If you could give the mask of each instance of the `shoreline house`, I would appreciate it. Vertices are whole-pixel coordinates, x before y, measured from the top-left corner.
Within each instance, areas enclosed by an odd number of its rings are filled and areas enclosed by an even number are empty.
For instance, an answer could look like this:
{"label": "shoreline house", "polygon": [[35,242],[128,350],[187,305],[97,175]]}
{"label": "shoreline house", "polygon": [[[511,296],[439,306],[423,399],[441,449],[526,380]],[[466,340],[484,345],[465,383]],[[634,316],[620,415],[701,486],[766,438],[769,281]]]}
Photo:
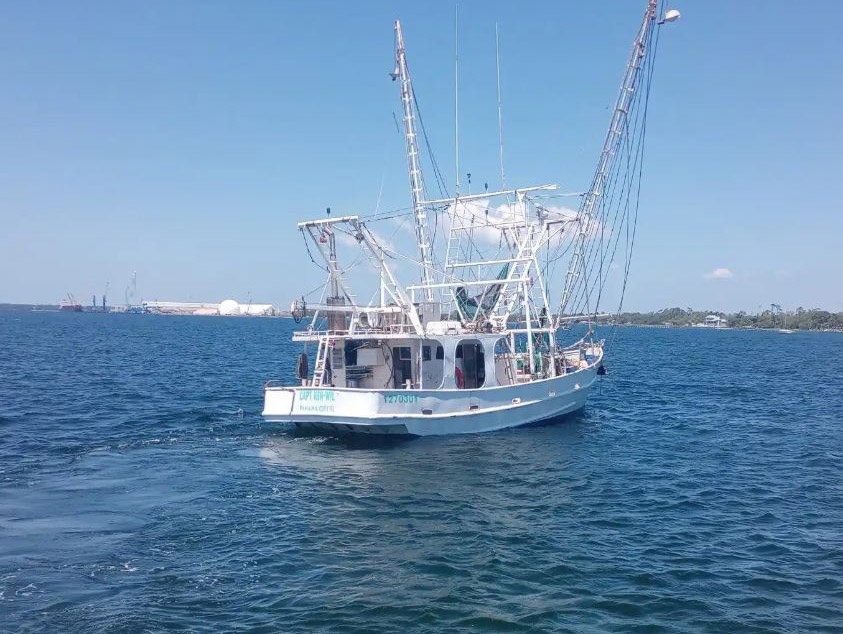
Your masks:
{"label": "shoreline house", "polygon": [[700,323],[694,324],[695,327],[716,328],[727,328],[729,325],[728,320],[720,316],[714,314],[710,314],[705,317],[704,323]]}

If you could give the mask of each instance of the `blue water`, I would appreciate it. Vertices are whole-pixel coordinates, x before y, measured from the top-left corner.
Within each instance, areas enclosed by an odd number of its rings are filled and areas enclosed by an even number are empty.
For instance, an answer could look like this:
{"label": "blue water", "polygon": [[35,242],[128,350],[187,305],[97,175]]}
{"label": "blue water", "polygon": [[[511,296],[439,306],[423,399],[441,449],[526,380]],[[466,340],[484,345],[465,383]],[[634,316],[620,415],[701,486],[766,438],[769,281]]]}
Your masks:
{"label": "blue water", "polygon": [[355,445],[318,437],[300,436],[260,420],[262,382],[268,378],[292,379],[293,351],[288,320],[0,312],[0,630],[5,631],[94,632],[225,631],[286,632],[843,632],[843,335],[670,329],[620,329],[609,353],[609,375],[601,379],[585,413],[559,424],[473,436],[418,439],[385,445]]}

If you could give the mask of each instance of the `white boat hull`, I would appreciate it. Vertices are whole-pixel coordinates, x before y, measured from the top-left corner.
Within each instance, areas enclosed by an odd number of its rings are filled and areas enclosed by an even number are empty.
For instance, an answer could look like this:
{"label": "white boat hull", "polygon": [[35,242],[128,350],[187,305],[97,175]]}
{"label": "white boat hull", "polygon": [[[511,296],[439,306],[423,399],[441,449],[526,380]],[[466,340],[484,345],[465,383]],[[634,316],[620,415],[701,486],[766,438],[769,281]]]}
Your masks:
{"label": "white boat hull", "polygon": [[373,390],[346,388],[285,387],[268,385],[265,389],[264,419],[270,422],[291,423],[300,428],[319,430],[332,435],[342,434],[401,435],[423,436],[487,432],[549,420],[583,409],[597,374],[597,364],[562,376],[510,386],[471,390]]}

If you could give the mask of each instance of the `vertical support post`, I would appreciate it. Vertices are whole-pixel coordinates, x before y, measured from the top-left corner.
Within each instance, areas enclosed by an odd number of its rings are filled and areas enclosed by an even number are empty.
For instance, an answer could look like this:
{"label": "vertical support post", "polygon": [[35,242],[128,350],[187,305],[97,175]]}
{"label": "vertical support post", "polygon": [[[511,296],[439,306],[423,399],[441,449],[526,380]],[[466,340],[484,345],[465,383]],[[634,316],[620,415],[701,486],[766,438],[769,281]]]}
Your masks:
{"label": "vertical support post", "polygon": [[522,282],[523,296],[523,301],[525,313],[525,319],[527,335],[527,346],[529,363],[530,375],[534,375],[536,372],[534,356],[534,351],[532,327],[532,319],[530,311],[530,307],[528,286],[528,282]]}
{"label": "vertical support post", "polygon": [[455,133],[455,200],[459,197],[460,191],[460,173],[459,150],[459,80],[458,35],[458,5],[455,5],[454,36],[454,52],[455,72],[454,103]]}
{"label": "vertical support post", "polygon": [[502,110],[500,71],[499,38],[499,27],[497,22],[495,25],[496,47],[496,63],[497,85],[498,118],[499,128],[500,169],[501,185],[502,190],[506,189],[504,165],[504,146],[503,133]]}

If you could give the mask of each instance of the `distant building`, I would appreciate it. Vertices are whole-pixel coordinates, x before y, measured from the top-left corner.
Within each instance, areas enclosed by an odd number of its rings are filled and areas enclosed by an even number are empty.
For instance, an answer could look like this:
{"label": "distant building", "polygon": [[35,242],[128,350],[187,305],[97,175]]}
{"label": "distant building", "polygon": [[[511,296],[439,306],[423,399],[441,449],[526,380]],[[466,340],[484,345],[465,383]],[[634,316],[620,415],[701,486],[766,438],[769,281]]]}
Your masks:
{"label": "distant building", "polygon": [[158,301],[144,301],[142,304],[144,312],[156,314],[194,315],[211,314],[217,314],[217,304],[196,302],[180,302]]}
{"label": "distant building", "polygon": [[714,314],[709,314],[705,319],[703,323],[694,324],[695,327],[718,328],[726,328],[729,326],[728,321],[724,318]]}
{"label": "distant building", "polygon": [[182,302],[151,301],[143,302],[144,312],[156,314],[192,315],[204,316],[273,316],[277,314],[275,308],[270,304],[241,304],[232,299],[227,299],[220,303]]}
{"label": "distant building", "polygon": [[272,316],[276,314],[274,307],[270,304],[256,304],[252,303],[246,304],[240,304],[235,300],[231,299],[227,299],[219,304],[218,310],[218,314],[224,316]]}

